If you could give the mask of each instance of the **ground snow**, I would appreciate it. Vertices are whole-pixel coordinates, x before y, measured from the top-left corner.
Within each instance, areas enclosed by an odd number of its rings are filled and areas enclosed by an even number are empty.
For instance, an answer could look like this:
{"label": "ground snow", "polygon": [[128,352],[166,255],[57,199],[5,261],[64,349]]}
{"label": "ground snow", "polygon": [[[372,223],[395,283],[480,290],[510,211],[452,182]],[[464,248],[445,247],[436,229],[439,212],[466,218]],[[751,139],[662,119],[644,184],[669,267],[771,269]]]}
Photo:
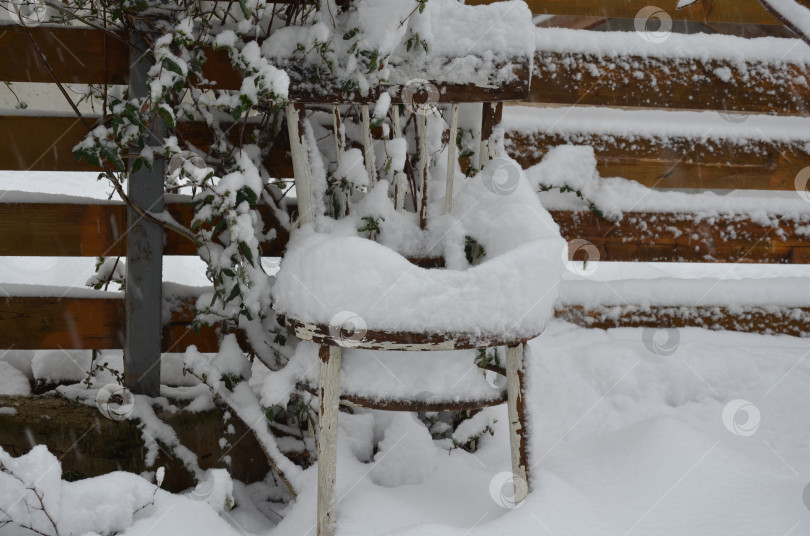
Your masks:
{"label": "ground snow", "polygon": [[[810,527],[810,516],[801,496],[810,479],[810,463],[808,459],[810,400],[805,387],[810,378],[807,343],[793,338],[710,332],[694,329],[680,329],[676,352],[664,358],[646,348],[640,330],[584,330],[553,320],[545,334],[532,342],[529,374],[535,490],[515,511],[501,506],[506,500],[490,491],[490,483],[501,472],[510,470],[505,407],[498,407],[495,437],[484,436],[480,450],[473,455],[457,450],[441,456],[433,474],[419,483],[381,489],[379,466],[390,467],[390,479],[401,475],[401,466],[378,455],[376,466],[359,463],[341,434],[338,451],[338,535],[450,535],[551,534],[558,536],[643,534],[657,536],[739,534],[804,534]],[[271,534],[314,534],[314,481],[300,494],[298,502]],[[761,420],[751,436],[734,435],[723,423],[723,409],[735,398],[750,401],[761,411]],[[413,439],[415,445],[401,461],[417,454],[430,462],[439,450]],[[392,443],[406,435],[408,426],[398,420],[385,430]]]}
{"label": "ground snow", "polygon": [[5,361],[0,361],[0,395],[26,395],[30,394],[30,385],[27,377],[11,364]]}
{"label": "ground snow", "polygon": [[[558,536],[644,534],[649,536],[804,534],[810,529],[810,513],[801,496],[810,479],[810,440],[809,349],[806,341],[793,338],[679,329],[672,354],[658,355],[645,344],[644,329],[586,330],[553,320],[544,334],[530,343],[527,377],[530,389],[527,410],[530,417],[535,490],[518,509],[508,508],[508,487],[491,486],[510,469],[506,411],[504,406],[493,408],[495,436],[484,435],[477,453],[442,450],[410,414],[364,411],[340,415],[338,454],[338,535],[367,536],[390,533],[399,536],[450,535],[551,534]],[[150,501],[155,486],[137,476],[119,472],[74,483],[43,479],[60,499],[60,526],[76,533],[113,527],[124,535],[167,534],[268,535],[315,534],[316,467],[312,467],[299,477],[300,494],[276,527],[259,513],[263,507],[247,501],[265,496],[266,484],[232,485],[237,508],[218,515],[206,502],[206,485],[183,496],[157,492],[154,505],[131,513]],[[759,410],[759,420],[746,426],[744,413],[724,424],[723,411],[734,400],[745,400]],[[34,473],[46,474],[54,459],[41,447],[26,465]],[[373,462],[368,464],[371,436],[382,442]]]}

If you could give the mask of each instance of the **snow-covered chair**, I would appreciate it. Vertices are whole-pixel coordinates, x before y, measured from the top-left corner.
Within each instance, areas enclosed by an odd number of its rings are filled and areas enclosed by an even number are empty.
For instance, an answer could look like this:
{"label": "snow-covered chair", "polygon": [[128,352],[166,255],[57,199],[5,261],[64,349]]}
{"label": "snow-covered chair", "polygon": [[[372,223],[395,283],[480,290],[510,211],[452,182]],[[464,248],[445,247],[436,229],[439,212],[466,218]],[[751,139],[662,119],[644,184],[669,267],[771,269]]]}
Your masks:
{"label": "snow-covered chair", "polygon": [[[431,399],[424,398],[425,386],[421,382],[399,395],[357,390],[367,379],[345,382],[355,390],[341,388],[341,349],[414,352],[460,350],[506,346],[506,391],[516,500],[528,493],[527,439],[523,405],[524,342],[539,335],[552,313],[563,265],[564,243],[554,222],[543,208],[516,163],[504,158],[495,158],[475,177],[454,188],[453,213],[442,215],[429,231],[444,234],[444,258],[448,269],[426,269],[415,265],[394,249],[368,239],[335,231],[326,234],[306,225],[294,232],[274,287],[274,309],[284,316],[287,329],[299,339],[320,344],[317,383],[319,403],[319,523],[323,526],[321,534],[329,534],[334,521],[333,492],[335,477],[338,403],[341,397],[366,407],[413,411],[435,411],[445,409],[465,409],[503,403],[503,393],[479,388],[468,394],[430,390]],[[459,268],[465,236],[474,236],[486,251],[486,260],[477,266]],[[448,385],[458,380],[456,367]],[[509,192],[492,187],[500,182]],[[440,361],[432,369],[442,374]],[[354,371],[363,366],[355,362]]]}
{"label": "snow-covered chair", "polygon": [[[432,106],[418,107],[406,84],[397,87],[397,73],[391,73],[389,89],[371,88],[365,97],[337,98],[324,91],[291,98],[286,110],[298,203],[298,220],[273,287],[273,305],[289,332],[302,341],[286,370],[319,397],[318,448],[318,536],[331,536],[335,525],[334,490],[336,474],[338,405],[341,399],[376,409],[423,411],[478,408],[507,402],[516,501],[529,493],[527,435],[524,408],[524,343],[540,334],[551,316],[562,271],[566,245],[517,164],[505,156],[495,128],[501,106],[491,101],[510,100],[527,96],[534,30],[526,9],[528,48],[487,75],[476,70],[469,83],[455,84],[448,80],[422,81],[446,107],[447,129],[431,129],[428,118],[440,116]],[[338,104],[354,103],[362,110],[363,162],[368,193],[343,219],[324,218],[323,164],[313,156],[316,139],[304,116],[306,103],[333,104],[337,169],[356,167],[343,146]],[[420,366],[432,365],[431,374],[441,377],[427,389],[424,380],[381,392],[362,364],[370,351],[419,352]],[[505,389],[458,380],[458,351],[506,346]],[[459,130],[459,103],[468,103],[462,109],[480,117],[464,117],[481,126],[472,164],[481,170],[469,180],[460,170],[456,143],[448,143],[438,156],[432,151],[443,139],[455,141]],[[377,179],[369,105],[376,102],[374,117],[392,118],[385,152],[396,170],[389,180]],[[407,186],[401,162],[409,145],[402,137],[399,106],[393,104],[407,104],[415,123],[416,164],[410,199],[412,212],[404,211]],[[520,26],[510,19],[499,26],[486,19],[486,28],[508,45]],[[358,236],[358,226],[369,216],[381,226],[367,238]],[[306,372],[312,368],[303,353],[314,353],[317,344],[317,379]],[[455,2],[437,2],[426,9],[470,9]],[[483,261],[471,263],[464,246],[476,248]],[[440,266],[445,269],[425,269],[411,261],[415,258]],[[508,13],[515,6],[487,7]],[[344,349],[349,367],[341,373]],[[469,27],[477,20],[456,20]],[[514,74],[524,68],[523,77]]]}

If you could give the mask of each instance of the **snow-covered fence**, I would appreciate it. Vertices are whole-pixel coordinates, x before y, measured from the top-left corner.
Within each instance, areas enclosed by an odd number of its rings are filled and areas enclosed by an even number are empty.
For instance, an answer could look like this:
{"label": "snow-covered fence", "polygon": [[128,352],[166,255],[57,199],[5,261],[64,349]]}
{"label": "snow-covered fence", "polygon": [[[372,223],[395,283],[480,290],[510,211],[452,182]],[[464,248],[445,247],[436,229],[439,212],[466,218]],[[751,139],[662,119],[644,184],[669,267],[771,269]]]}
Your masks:
{"label": "snow-covered fence", "polygon": [[[672,19],[690,21],[774,25],[779,24],[776,18],[763,9],[757,0],[726,0],[683,2],[676,0],[625,0],[617,1],[595,0],[525,0],[535,14],[569,15],[583,17],[634,18],[641,9],[649,6],[672,7],[668,10]],[[467,0],[467,5],[490,4],[492,0]],[[676,10],[676,5],[682,4],[682,8]]]}
{"label": "snow-covered fence", "polygon": [[[598,105],[603,108],[505,108],[503,120],[510,152],[526,166],[537,164],[550,147],[566,143],[593,145],[600,174],[625,177],[649,187],[719,189],[794,190],[810,157],[810,142],[804,119],[810,100],[810,71],[798,40],[760,40],[723,36],[668,36],[671,46],[651,46],[636,36],[548,29],[539,33],[530,97],[534,103]],[[697,198],[684,195],[680,198],[647,196],[647,202],[620,207],[623,218],[616,222],[574,206],[549,207],[566,240],[585,240],[598,248],[600,260],[648,261],[810,263],[809,204],[798,198],[782,201],[764,198],[748,205],[725,197]],[[54,197],[5,196],[0,205],[0,255],[117,255],[125,253],[125,213],[123,204],[93,200],[78,204]],[[102,298],[64,289],[52,289],[53,296],[26,296],[26,289],[9,287],[0,314],[0,348],[121,348],[124,310],[120,299]],[[128,83],[128,47],[124,39],[91,29],[30,27],[29,31],[58,78],[67,83],[122,84]],[[606,315],[603,309],[571,300],[558,306],[558,315],[584,325],[701,325],[739,330],[805,334],[808,308],[793,308],[798,316],[788,317],[764,307],[758,312],[691,308],[688,315],[662,302],[644,316],[627,310]],[[87,162],[74,159],[70,151],[84,134],[84,126],[74,117],[8,115],[0,117],[0,168],[23,170],[91,170]],[[16,82],[53,82],[23,28],[0,26],[0,80]],[[779,23],[754,0],[731,2],[700,2],[681,10],[667,9],[672,19],[775,25]],[[537,0],[528,2],[535,12],[597,17],[633,17],[650,2],[622,2]],[[198,335],[189,329],[195,297],[178,298],[171,320],[163,328],[163,350],[194,343],[206,351],[216,347],[213,333],[205,329]],[[239,88],[240,82],[224,53],[212,52],[204,73],[221,88]],[[272,146],[265,159],[265,166],[278,176],[292,177],[289,143],[284,137],[263,142]],[[179,139],[204,150],[210,142],[200,124],[178,123]],[[194,246],[168,232],[163,254],[194,254]],[[279,238],[263,246],[267,255],[283,252],[286,233],[269,212],[263,218],[278,230]],[[167,209],[179,223],[190,224],[190,207],[167,199]],[[642,106],[656,110],[636,111],[608,109],[623,106]],[[742,115],[762,111],[793,117],[769,117]],[[474,100],[487,101],[494,97],[481,90]],[[713,110],[709,118],[684,109]],[[462,100],[450,95],[442,95],[443,101]]]}

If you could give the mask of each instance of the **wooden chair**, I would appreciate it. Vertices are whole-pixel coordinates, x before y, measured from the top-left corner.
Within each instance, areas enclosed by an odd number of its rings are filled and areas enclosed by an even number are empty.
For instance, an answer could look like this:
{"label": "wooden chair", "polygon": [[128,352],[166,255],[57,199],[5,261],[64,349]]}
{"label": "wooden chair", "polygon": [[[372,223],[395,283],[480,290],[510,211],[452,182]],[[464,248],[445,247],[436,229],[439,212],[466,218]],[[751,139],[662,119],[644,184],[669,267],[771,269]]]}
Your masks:
{"label": "wooden chair", "polygon": [[[292,311],[281,311],[287,331],[302,341],[311,341],[319,345],[317,385],[302,385],[316,393],[319,398],[318,449],[318,536],[331,536],[335,529],[335,489],[339,402],[343,399],[369,408],[406,411],[430,411],[471,409],[500,404],[505,400],[508,406],[512,470],[514,475],[515,501],[522,501],[529,490],[529,467],[527,459],[527,426],[524,409],[524,350],[527,340],[539,335],[542,327],[538,325],[536,331],[512,338],[496,333],[486,333],[478,329],[422,332],[386,330],[374,325],[374,318],[367,318],[368,325],[361,339],[348,336],[326,323],[310,323]],[[506,346],[506,367],[497,371],[506,376],[506,391],[486,398],[458,400],[423,400],[404,398],[381,403],[340,389],[342,349],[348,347],[364,350],[405,351],[465,350],[495,347]],[[286,105],[286,118],[293,162],[298,206],[298,225],[315,224],[316,213],[308,144],[304,123],[307,103],[332,105],[334,134],[338,156],[341,151],[339,130],[340,112],[338,104],[360,105],[362,121],[364,158],[371,188],[376,180],[376,174],[368,104],[376,102],[378,94],[373,88],[370,95],[351,100],[335,95],[331,101],[319,96],[298,96]],[[449,140],[456,140],[459,121],[459,103],[478,102],[482,107],[481,141],[475,164],[479,169],[495,156],[493,133],[501,112],[500,101],[522,99],[528,95],[528,75],[497,88],[450,85],[441,86],[442,104],[448,107]],[[416,207],[420,228],[425,229],[427,222],[428,148],[427,137],[428,113],[415,114],[418,137],[418,165],[416,171]],[[453,183],[458,157],[456,142],[448,144],[448,169],[444,211],[452,211]],[[403,104],[403,90],[392,96],[391,137],[402,137],[398,104]],[[407,184],[402,173],[394,179],[394,205],[397,211],[403,211]],[[443,265],[442,259],[421,259],[420,265]],[[280,274],[284,272],[286,264],[282,261]]]}

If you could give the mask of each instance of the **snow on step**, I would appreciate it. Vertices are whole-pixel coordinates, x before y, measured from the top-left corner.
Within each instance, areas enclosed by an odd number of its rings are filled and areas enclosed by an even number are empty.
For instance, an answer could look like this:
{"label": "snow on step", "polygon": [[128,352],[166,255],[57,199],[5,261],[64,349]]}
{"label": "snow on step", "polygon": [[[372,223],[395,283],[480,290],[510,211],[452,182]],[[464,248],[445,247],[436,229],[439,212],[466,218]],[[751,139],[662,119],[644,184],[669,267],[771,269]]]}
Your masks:
{"label": "snow on step", "polygon": [[538,52],[555,52],[565,54],[578,54],[622,60],[632,57],[667,59],[693,59],[705,62],[722,61],[733,63],[742,70],[747,64],[757,63],[809,65],[810,61],[810,47],[801,40],[771,37],[751,38],[711,34],[669,34],[664,44],[643,40],[636,32],[598,32],[556,28],[538,28],[536,32],[536,48]]}
{"label": "snow on step", "polygon": [[663,278],[640,280],[633,279],[604,282],[583,280],[562,282],[560,286],[559,304],[563,306],[573,305],[596,306],[618,306],[627,305],[644,307],[659,306],[678,307],[709,306],[738,307],[807,307],[810,303],[810,287],[807,283],[807,278],[793,277],[789,278],[775,278],[724,280],[713,278],[679,279],[673,278]]}
{"label": "snow on step", "polygon": [[737,123],[728,121],[716,112],[671,111],[659,110],[626,110],[603,107],[555,107],[509,106],[504,108],[501,126],[506,130],[528,135],[538,132],[555,133],[565,136],[586,135],[598,135],[606,137],[639,138],[657,140],[664,144],[668,138],[689,138],[699,142],[703,140],[722,140],[742,145],[750,141],[789,142],[802,143],[810,153],[810,118],[800,117],[783,117],[753,114],[742,116],[745,120]]}

